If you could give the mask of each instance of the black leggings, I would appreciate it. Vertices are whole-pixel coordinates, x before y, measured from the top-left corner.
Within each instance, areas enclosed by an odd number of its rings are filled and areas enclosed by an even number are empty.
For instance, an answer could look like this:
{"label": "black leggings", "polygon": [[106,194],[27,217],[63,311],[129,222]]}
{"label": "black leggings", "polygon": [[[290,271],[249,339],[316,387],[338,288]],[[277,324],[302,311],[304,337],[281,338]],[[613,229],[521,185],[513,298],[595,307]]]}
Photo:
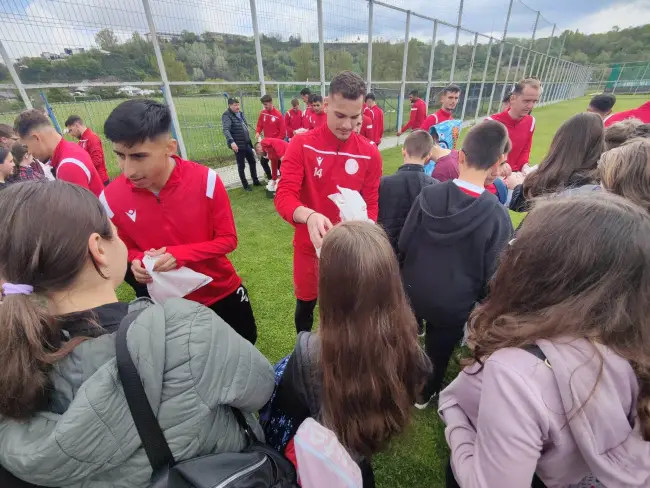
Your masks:
{"label": "black leggings", "polygon": [[314,318],[314,310],[317,303],[317,300],[306,301],[298,299],[296,300],[295,319],[295,325],[297,334],[303,331],[308,332],[312,330]]}
{"label": "black leggings", "polygon": [[254,184],[259,183],[257,172],[255,156],[252,147],[248,144],[243,147],[239,147],[238,152],[236,153],[236,158],[239,176],[243,187],[246,188],[249,186],[245,173],[246,160],[248,161],[250,173]]}
{"label": "black leggings", "polygon": [[448,365],[455,348],[460,342],[463,336],[464,330],[464,324],[460,323],[455,325],[446,325],[442,326],[426,320],[425,350],[433,365],[433,372],[428,381],[422,395],[426,402],[433,394],[440,393]]}

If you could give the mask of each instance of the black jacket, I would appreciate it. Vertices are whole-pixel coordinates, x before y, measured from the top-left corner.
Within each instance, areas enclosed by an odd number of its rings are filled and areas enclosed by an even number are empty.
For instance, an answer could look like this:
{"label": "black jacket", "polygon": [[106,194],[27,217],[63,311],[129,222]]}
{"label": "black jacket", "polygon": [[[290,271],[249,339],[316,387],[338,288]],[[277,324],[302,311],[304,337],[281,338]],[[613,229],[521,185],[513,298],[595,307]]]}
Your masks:
{"label": "black jacket", "polygon": [[424,187],[439,182],[425,174],[423,165],[417,164],[404,164],[392,175],[382,177],[379,190],[379,205],[378,222],[385,230],[396,253],[398,252],[398,242],[400,234],[413,203]]}
{"label": "black jacket", "polygon": [[487,290],[487,283],[496,269],[498,255],[511,239],[513,232],[512,224],[506,209],[493,194],[486,191],[476,198],[466,194],[452,180],[424,188],[415,202],[399,239],[399,248],[404,257],[402,272],[404,283],[416,315],[441,327],[463,326],[476,302],[484,298]]}
{"label": "black jacket", "polygon": [[[509,206],[509,209],[516,212],[527,212],[530,210],[531,204],[524,194],[524,189],[523,184],[519,184],[514,188]],[[564,191],[572,191],[580,188],[584,186],[596,186],[596,181],[589,175],[584,175],[580,173],[574,173],[569,179],[564,187],[556,190],[554,193],[561,193]]]}
{"label": "black jacket", "polygon": [[249,125],[242,111],[242,120],[239,119],[235,113],[230,108],[222,114],[222,129],[226,139],[229,148],[234,141],[238,147],[245,147],[251,144],[251,139],[249,129]]}

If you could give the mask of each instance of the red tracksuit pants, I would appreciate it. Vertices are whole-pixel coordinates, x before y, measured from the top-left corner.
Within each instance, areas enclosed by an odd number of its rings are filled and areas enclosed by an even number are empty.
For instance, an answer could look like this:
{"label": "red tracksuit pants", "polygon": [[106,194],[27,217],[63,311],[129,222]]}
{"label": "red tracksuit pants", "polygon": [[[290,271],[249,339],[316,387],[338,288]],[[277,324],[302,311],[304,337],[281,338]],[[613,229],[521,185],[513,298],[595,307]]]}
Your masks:
{"label": "red tracksuit pants", "polygon": [[296,298],[300,300],[307,301],[316,300],[318,295],[318,259],[316,255],[315,249],[307,250],[302,247],[294,245],[294,257],[293,261],[294,271],[294,290]]}

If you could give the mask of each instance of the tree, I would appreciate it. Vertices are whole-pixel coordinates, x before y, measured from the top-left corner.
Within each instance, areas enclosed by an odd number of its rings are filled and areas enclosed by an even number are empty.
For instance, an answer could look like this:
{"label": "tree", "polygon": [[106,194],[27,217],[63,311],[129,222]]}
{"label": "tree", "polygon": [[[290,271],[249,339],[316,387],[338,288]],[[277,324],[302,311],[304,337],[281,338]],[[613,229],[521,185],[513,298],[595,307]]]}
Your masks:
{"label": "tree", "polygon": [[117,37],[112,30],[108,28],[104,28],[98,32],[95,36],[95,40],[98,46],[102,49],[108,51],[112,51],[118,46],[119,42]]}
{"label": "tree", "polygon": [[311,72],[311,67],[313,55],[312,46],[308,44],[304,44],[299,47],[292,50],[291,52],[291,56],[295,64],[295,76],[298,81],[305,81],[309,80]]}
{"label": "tree", "polygon": [[206,77],[202,69],[200,68],[193,68],[192,75],[192,80],[195,81],[204,81]]}
{"label": "tree", "polygon": [[[176,59],[175,52],[171,46],[166,46],[162,54],[164,64],[169,81],[190,81],[184,64]],[[152,64],[157,68],[157,63],[155,57],[151,59]]]}

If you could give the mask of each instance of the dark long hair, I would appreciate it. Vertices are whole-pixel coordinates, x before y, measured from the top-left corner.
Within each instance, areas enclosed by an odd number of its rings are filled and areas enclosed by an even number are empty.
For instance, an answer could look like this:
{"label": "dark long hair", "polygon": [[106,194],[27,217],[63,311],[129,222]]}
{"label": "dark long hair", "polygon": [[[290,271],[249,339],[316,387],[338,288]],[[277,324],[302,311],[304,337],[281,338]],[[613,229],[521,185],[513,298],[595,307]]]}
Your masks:
{"label": "dark long hair", "polygon": [[27,419],[35,412],[46,407],[49,399],[50,385],[48,374],[54,362],[64,357],[86,338],[78,337],[64,343],[61,342],[61,326],[48,309],[49,294],[70,288],[89,260],[88,239],[94,232],[106,239],[114,237],[110,223],[99,201],[93,194],[79,186],[60,181],[46,182],[32,181],[17,183],[0,192],[0,275],[3,281],[15,284],[31,285],[35,291],[30,295],[3,295],[0,308],[0,415],[17,419]]}
{"label": "dark long hair", "polygon": [[524,196],[529,199],[556,192],[568,187],[586,184],[596,181],[598,161],[604,149],[604,129],[602,119],[597,114],[585,112],[572,117],[562,124],[555,134],[548,153],[540,164],[538,169],[527,176],[523,184]]}
{"label": "dark long hair", "polygon": [[468,340],[473,356],[472,362],[482,362],[500,348],[528,346],[540,339],[552,340],[564,336],[595,340],[629,361],[636,373],[640,385],[637,407],[643,437],[650,442],[650,298],[650,215],[640,207],[618,196],[604,192],[591,192],[577,196],[541,199],[525,220],[516,240],[503,252],[497,272],[490,284],[490,295],[473,313],[470,319]]}
{"label": "dark long hair", "polygon": [[429,363],[418,342],[416,321],[403,290],[398,264],[392,248],[384,232],[379,226],[364,222],[344,222],[330,230],[324,240],[320,259],[319,296],[322,375],[323,379],[322,412],[324,424],[334,431],[344,446],[352,452],[370,456],[384,447],[393,435],[399,434],[410,421],[412,406],[429,370]]}

